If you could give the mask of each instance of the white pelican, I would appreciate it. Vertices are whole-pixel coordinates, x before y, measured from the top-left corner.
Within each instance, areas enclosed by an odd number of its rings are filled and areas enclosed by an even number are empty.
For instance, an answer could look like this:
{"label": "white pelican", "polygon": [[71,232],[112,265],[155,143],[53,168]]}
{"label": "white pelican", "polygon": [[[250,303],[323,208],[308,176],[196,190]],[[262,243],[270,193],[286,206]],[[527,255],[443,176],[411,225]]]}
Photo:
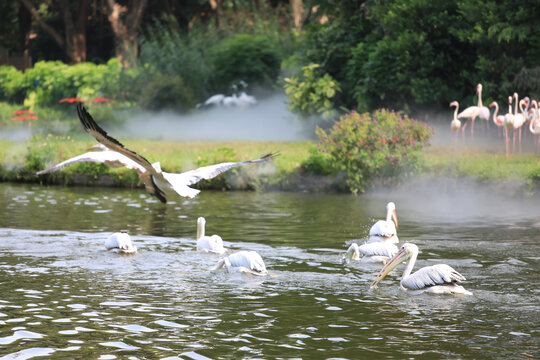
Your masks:
{"label": "white pelican", "polygon": [[384,241],[392,243],[398,243],[399,241],[397,234],[398,221],[397,217],[395,204],[393,202],[389,202],[386,207],[387,213],[386,220],[380,220],[375,223],[371,228],[369,232],[369,238],[368,243],[377,242],[382,242]]}
{"label": "white pelican", "polygon": [[204,217],[199,217],[197,220],[197,249],[201,251],[215,253],[219,254],[223,254],[225,251],[221,237],[217,235],[205,236],[205,227],[206,221]]}
{"label": "white pelican", "polygon": [[412,274],[411,273],[418,255],[418,248],[415,244],[409,243],[404,243],[398,252],[382,269],[370,287],[375,287],[387,274],[401,263],[410,258],[406,268],[403,273],[400,285],[402,289],[407,291],[412,294],[419,294],[424,292],[438,294],[454,294],[471,295],[473,294],[456,283],[466,280],[464,276],[459,273],[451,267],[445,264],[440,264],[424,267]]}
{"label": "white pelican", "polygon": [[221,94],[215,94],[208,98],[205,102],[201,104],[197,104],[197,108],[199,108],[203,106],[209,107],[210,106],[219,106],[223,104],[223,101],[225,97],[225,95]]}
{"label": "white pelican", "polygon": [[239,96],[237,100],[236,104],[243,107],[247,107],[248,106],[257,104],[257,101],[255,97],[251,95],[249,95],[242,91]]}
{"label": "white pelican", "polygon": [[188,186],[194,184],[203,179],[208,180],[232,168],[255,163],[265,162],[273,158],[275,154],[268,154],[258,159],[236,162],[227,162],[208,166],[180,173],[169,173],[162,171],[159,162],[152,164],[142,156],[126,148],[118,141],[107,134],[94,120],[84,107],[80,103],[77,107],[78,116],[85,130],[99,142],[111,150],[115,151],[124,155],[144,168],[144,171],[139,173],[140,178],[149,194],[156,196],[163,203],[167,203],[167,196],[177,194],[189,198],[194,197],[201,191]]}
{"label": "white pelican", "polygon": [[264,263],[261,257],[257,252],[253,251],[239,251],[223,258],[218,262],[216,266],[211,269],[216,270],[226,267],[230,271],[235,271],[246,272],[244,273],[260,276],[264,276],[268,274]]}
{"label": "white pelican", "polygon": [[59,170],[69,165],[79,162],[96,162],[105,164],[112,167],[125,167],[136,170],[140,173],[146,171],[144,167],[122,154],[111,150],[102,144],[97,144],[87,149],[88,150],[101,150],[99,151],[95,151],[87,152],[64,161],[48,169],[37,172],[36,175],[41,175]]}
{"label": "white pelican", "polygon": [[[381,263],[386,264],[398,251],[397,246],[392,243],[388,242],[374,242],[372,243],[366,243],[359,246],[359,245],[353,242],[347,251],[346,257],[347,261],[355,260],[359,260],[364,263]],[[364,255],[360,259],[360,254]]]}
{"label": "white pelican", "polygon": [[125,232],[118,232],[111,235],[105,242],[105,246],[107,250],[116,249],[120,252],[127,253],[133,253],[137,252],[137,248],[132,244],[131,237]]}

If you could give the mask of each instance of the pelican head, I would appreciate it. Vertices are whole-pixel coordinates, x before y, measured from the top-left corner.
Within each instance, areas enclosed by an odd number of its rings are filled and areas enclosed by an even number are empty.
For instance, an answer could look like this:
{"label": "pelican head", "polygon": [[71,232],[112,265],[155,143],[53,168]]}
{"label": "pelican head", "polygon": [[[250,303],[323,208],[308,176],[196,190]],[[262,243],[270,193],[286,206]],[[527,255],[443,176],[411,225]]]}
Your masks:
{"label": "pelican head", "polygon": [[199,217],[197,220],[197,239],[204,237],[205,233],[205,227],[206,221],[204,217]]}
{"label": "pelican head", "polygon": [[360,258],[360,253],[358,245],[356,243],[352,243],[350,247],[348,249],[345,258],[346,261],[349,262],[353,260],[359,260]]}
{"label": "pelican head", "polygon": [[[395,204],[393,202],[389,202],[386,207],[387,209],[387,218],[389,213],[390,214],[395,224],[396,228],[398,228],[398,221],[397,217],[396,208]],[[389,218],[386,220],[390,220]]]}
{"label": "pelican head", "polygon": [[388,262],[381,270],[371,285],[370,288],[376,287],[388,274],[391,271],[401,263],[406,261],[412,256],[418,253],[418,248],[415,244],[409,243],[404,243],[394,257],[388,261]]}

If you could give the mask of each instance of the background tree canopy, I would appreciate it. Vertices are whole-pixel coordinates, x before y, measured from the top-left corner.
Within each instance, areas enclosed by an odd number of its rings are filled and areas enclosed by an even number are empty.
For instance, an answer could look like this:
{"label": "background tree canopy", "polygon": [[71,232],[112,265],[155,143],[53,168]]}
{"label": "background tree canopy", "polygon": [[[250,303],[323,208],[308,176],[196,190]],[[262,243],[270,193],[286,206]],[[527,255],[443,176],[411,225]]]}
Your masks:
{"label": "background tree canopy", "polygon": [[[474,104],[474,86],[480,82],[484,85],[485,102],[494,99],[500,102],[515,91],[533,97],[540,96],[540,0],[523,2],[486,0],[448,1],[406,0],[387,1],[321,0],[191,0],[179,2],[167,0],[111,0],[70,2],[63,0],[5,0],[0,5],[0,64],[16,64],[15,58],[32,59],[33,63],[44,60],[74,63],[89,61],[103,65],[115,56],[125,69],[139,68],[128,76],[131,85],[144,84],[153,78],[169,80],[151,82],[156,103],[143,105],[153,108],[174,103],[170,95],[171,91],[184,95],[178,108],[185,110],[214,92],[229,89],[232,82],[242,79],[263,86],[282,86],[284,75],[293,81],[302,81],[302,68],[318,63],[317,75],[340,91],[330,98],[333,108],[366,111],[382,107],[401,109],[413,113],[423,110],[446,109],[452,99]],[[3,69],[0,73],[0,85],[9,82],[10,90],[0,89],[0,100],[19,101],[27,91],[14,88],[13,79],[21,78]],[[116,88],[121,94],[109,93],[136,102],[143,94],[130,85],[129,90]],[[299,104],[297,109],[314,109],[313,104]],[[315,99],[303,91],[296,99]],[[36,92],[27,80],[21,87]],[[295,89],[287,92],[293,98]],[[324,92],[320,85],[313,89]],[[160,100],[159,94],[169,98]],[[8,81],[2,74],[9,74]]]}

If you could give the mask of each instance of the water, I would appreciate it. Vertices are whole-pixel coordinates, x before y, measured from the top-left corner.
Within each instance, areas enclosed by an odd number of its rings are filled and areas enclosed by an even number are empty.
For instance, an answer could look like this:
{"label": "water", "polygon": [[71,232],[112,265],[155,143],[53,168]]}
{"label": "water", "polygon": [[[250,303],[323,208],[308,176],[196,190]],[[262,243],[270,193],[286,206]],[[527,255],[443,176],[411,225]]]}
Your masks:
{"label": "water", "polygon": [[[401,192],[380,192],[365,196],[277,193],[215,192],[204,191],[192,201],[179,198],[177,202],[164,206],[138,190],[48,187],[0,184],[0,339],[0,359],[57,358],[156,358],[181,359],[230,358],[409,358],[420,359],[447,358],[538,358],[540,354],[540,264],[540,203],[535,199],[515,199],[481,188],[464,188],[443,193],[425,186]],[[388,276],[376,291],[368,289],[379,268],[364,268],[360,263],[345,265],[341,258],[353,238],[361,242],[373,222],[385,216],[385,204],[392,199],[398,208],[400,240],[417,243],[421,251],[415,268],[441,262],[451,265],[468,278],[464,286],[475,294],[468,297],[422,295],[412,296],[398,289],[397,274]],[[207,234],[219,233],[230,250],[251,249],[260,252],[272,276],[263,278],[209,271],[219,257],[196,252],[196,217],[207,217]],[[103,242],[112,232],[128,229],[139,252],[131,257],[105,251]]]}

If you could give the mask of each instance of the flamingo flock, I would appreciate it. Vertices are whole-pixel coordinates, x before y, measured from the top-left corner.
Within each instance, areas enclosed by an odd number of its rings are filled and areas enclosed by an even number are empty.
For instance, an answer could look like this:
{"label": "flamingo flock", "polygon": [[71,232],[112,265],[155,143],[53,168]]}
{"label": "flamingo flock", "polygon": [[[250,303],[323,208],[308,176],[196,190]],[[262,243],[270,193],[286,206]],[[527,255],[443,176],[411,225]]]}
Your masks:
{"label": "flamingo flock", "polygon": [[[459,103],[455,101],[450,102],[450,107],[455,107],[454,114],[451,123],[451,130],[456,133],[461,129],[462,139],[465,139],[465,129],[471,121],[470,132],[472,138],[474,138],[474,124],[476,117],[485,120],[489,129],[490,119],[491,117],[499,132],[499,137],[503,131],[504,133],[506,155],[508,158],[511,153],[522,152],[523,134],[522,128],[527,127],[527,121],[530,133],[533,135],[535,152],[540,150],[539,140],[540,130],[540,115],[537,100],[530,100],[528,96],[521,99],[516,91],[508,99],[508,112],[505,114],[499,114],[499,104],[495,101],[491,102],[488,107],[483,106],[482,99],[482,84],[476,85],[476,93],[478,101],[476,105],[470,106],[459,113]],[[510,147],[510,130],[511,132],[512,143]],[[460,118],[465,121],[463,127]],[[489,108],[494,108],[493,115]]]}

